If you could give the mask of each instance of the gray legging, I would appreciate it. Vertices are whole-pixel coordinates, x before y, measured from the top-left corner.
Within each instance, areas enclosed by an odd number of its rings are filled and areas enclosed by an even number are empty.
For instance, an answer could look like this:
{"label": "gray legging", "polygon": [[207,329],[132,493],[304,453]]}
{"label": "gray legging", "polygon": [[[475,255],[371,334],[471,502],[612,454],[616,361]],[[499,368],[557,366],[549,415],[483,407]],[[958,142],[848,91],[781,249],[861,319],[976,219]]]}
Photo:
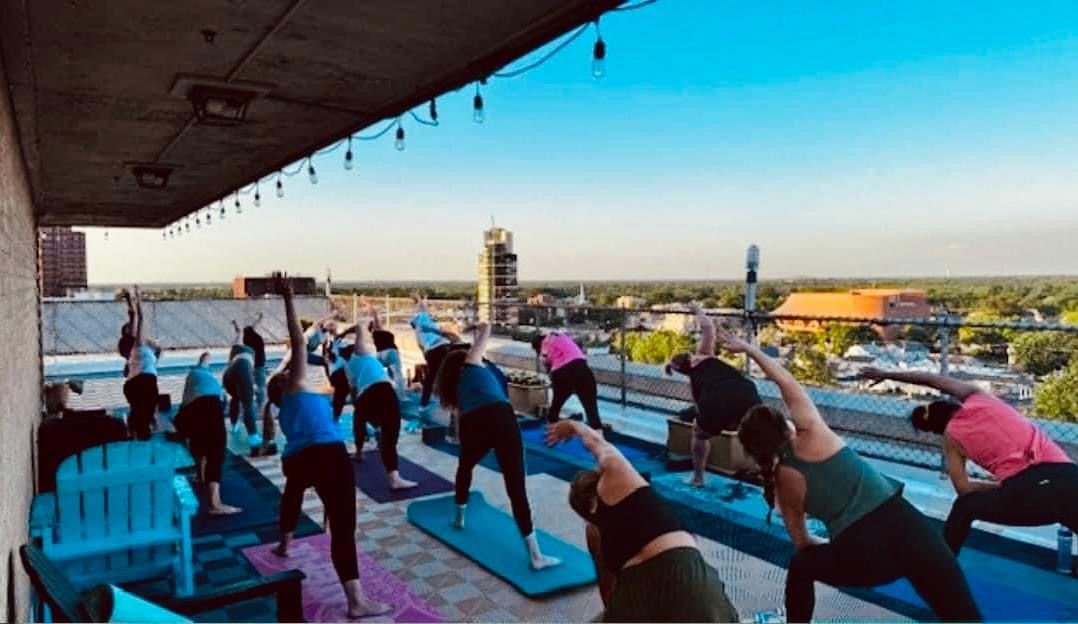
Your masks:
{"label": "gray legging", "polygon": [[256,423],[257,413],[257,407],[255,403],[255,387],[254,368],[250,359],[242,357],[232,359],[223,376],[223,385],[230,397],[229,408],[229,419],[234,425],[238,420],[240,411],[242,406],[244,425],[249,435],[257,433]]}

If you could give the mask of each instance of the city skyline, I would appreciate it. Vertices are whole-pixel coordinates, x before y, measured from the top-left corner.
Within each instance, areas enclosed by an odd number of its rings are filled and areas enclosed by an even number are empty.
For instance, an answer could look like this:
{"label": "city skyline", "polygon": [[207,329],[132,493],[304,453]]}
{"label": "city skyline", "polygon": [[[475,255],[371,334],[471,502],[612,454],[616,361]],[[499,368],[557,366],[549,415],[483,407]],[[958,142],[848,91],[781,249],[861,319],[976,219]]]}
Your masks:
{"label": "city skyline", "polygon": [[590,32],[545,65],[517,79],[493,80],[483,88],[487,120],[482,126],[471,122],[471,89],[438,99],[441,128],[424,128],[405,118],[409,147],[399,154],[388,140],[356,144],[354,172],[343,171],[340,152],[317,158],[319,185],[309,185],[305,173],[286,179],[284,200],[264,188],[261,208],[252,207],[248,196],[241,216],[228,205],[228,219],[175,240],[161,241],[160,231],[89,231],[89,282],[226,282],[236,275],[259,275],[277,268],[320,277],[329,266],[340,280],[466,280],[474,277],[475,248],[491,217],[515,233],[521,280],[737,279],[748,243],[762,247],[761,279],[1078,274],[1078,254],[1067,251],[1078,236],[1078,191],[1071,172],[1078,155],[1078,7],[1063,3],[1039,5],[1036,11],[1001,2],[903,5],[902,9],[846,3],[796,13],[777,7],[737,7],[685,0],[603,19],[602,32],[608,46],[607,75],[597,82],[590,77]]}

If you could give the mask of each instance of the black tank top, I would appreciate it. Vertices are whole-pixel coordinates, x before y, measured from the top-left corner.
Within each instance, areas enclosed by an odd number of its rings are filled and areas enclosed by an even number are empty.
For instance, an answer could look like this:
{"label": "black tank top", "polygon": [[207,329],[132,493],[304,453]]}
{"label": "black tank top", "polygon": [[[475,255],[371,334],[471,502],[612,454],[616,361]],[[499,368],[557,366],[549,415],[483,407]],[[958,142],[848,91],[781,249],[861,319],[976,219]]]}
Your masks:
{"label": "black tank top", "polygon": [[742,416],[751,408],[761,403],[755,383],[729,364],[715,357],[710,357],[701,361],[688,372],[693,397],[701,414],[708,419],[718,419],[722,421],[723,429],[736,429]]}
{"label": "black tank top", "polygon": [[609,507],[600,500],[593,521],[600,533],[602,554],[608,567],[616,573],[621,571],[627,561],[633,558],[651,541],[664,534],[684,530],[681,520],[662,498],[658,496],[650,486],[644,486],[634,491],[615,505]]}

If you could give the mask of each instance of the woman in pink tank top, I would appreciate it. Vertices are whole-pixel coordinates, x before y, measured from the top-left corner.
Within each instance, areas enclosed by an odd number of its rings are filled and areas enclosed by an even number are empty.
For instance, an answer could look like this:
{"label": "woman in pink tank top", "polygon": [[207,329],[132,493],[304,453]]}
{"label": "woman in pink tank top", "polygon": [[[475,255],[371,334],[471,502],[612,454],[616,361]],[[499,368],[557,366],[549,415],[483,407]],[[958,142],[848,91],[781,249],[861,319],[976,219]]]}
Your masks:
{"label": "woman in pink tank top", "polygon": [[[911,415],[913,426],[918,430],[943,435],[947,469],[958,496],[945,524],[944,535],[956,555],[970,533],[973,521],[980,520],[997,524],[1019,526],[1034,526],[1058,523],[1078,532],[1078,467],[1062,448],[1030,420],[1004,401],[984,392],[976,385],[929,373],[886,371],[867,367],[861,372],[864,378],[878,380],[889,379],[934,388],[960,401],[940,400],[915,408]],[[967,458],[994,475],[994,481],[971,480],[966,470]]]}
{"label": "woman in pink tank top", "polygon": [[561,408],[569,397],[576,394],[584,408],[588,425],[595,429],[604,429],[603,424],[599,415],[597,399],[597,384],[593,373],[587,363],[586,355],[569,335],[562,333],[552,333],[545,336],[537,333],[532,340],[533,348],[543,361],[546,368],[550,375],[553,389],[553,396],[547,415],[548,423],[558,423]]}

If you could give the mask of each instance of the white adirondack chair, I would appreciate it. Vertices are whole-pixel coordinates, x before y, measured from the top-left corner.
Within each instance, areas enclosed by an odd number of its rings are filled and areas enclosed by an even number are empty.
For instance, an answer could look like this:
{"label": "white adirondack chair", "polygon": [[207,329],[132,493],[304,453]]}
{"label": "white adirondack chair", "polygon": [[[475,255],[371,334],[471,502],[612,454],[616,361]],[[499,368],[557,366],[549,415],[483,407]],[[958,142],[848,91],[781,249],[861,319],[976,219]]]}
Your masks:
{"label": "white adirondack chair", "polygon": [[95,583],[120,583],[145,580],[172,575],[177,596],[193,593],[193,572],[190,521],[199,504],[185,477],[176,474],[176,469],[190,465],[190,456],[182,446],[171,442],[153,440],[141,442],[119,442],[87,449],[64,460],[57,471],[56,492],[35,496],[31,511],[31,537],[40,538],[42,552],[61,569],[77,587],[84,588]]}

